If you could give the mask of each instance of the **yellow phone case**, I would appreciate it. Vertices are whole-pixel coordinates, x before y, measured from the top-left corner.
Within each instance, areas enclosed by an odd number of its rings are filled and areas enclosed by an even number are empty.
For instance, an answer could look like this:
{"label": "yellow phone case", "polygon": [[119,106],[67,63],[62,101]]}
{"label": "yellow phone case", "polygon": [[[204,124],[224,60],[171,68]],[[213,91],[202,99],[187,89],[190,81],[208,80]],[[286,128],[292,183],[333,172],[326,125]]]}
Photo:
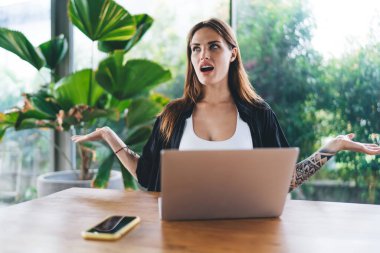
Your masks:
{"label": "yellow phone case", "polygon": [[[137,217],[121,229],[115,233],[113,234],[105,233],[93,232],[83,231],[81,234],[84,239],[97,240],[116,240],[123,236],[125,234],[140,222],[140,217],[136,216]],[[106,218],[101,222],[95,225],[94,227],[98,225],[108,218],[112,217],[113,216],[109,216]]]}

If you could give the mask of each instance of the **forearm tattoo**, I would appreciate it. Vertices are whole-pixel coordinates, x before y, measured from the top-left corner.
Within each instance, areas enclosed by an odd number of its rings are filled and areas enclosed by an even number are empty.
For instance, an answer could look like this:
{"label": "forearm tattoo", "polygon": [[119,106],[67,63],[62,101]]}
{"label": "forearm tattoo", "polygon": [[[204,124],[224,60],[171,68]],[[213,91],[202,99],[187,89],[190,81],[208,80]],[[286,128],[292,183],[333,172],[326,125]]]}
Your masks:
{"label": "forearm tattoo", "polygon": [[311,155],[311,156],[304,160],[296,164],[296,167],[294,172],[289,190],[289,192],[293,190],[299,186],[307,180],[313,175],[330,159],[336,154],[331,152],[327,150],[322,149]]}

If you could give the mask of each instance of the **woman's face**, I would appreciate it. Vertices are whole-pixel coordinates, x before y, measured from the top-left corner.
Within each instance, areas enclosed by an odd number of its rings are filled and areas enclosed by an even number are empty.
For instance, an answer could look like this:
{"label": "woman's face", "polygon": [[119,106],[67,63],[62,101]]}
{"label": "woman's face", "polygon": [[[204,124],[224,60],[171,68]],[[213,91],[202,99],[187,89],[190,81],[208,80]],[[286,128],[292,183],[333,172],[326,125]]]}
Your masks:
{"label": "woman's face", "polygon": [[212,28],[205,27],[198,30],[194,35],[190,43],[191,53],[191,62],[195,70],[197,77],[201,84],[207,85],[220,84],[228,81],[228,71],[231,62],[235,60],[237,48],[230,49],[226,41],[216,32]]}

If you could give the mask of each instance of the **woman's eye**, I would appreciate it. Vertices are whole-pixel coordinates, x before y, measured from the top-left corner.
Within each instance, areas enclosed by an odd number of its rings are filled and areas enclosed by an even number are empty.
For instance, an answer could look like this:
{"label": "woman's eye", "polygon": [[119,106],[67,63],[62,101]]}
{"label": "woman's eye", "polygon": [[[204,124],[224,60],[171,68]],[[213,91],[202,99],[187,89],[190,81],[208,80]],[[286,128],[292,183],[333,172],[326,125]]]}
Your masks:
{"label": "woman's eye", "polygon": [[192,51],[195,52],[199,52],[200,50],[200,48],[198,47],[193,47]]}
{"label": "woman's eye", "polygon": [[218,47],[219,46],[215,44],[211,44],[210,47],[210,49],[217,49]]}

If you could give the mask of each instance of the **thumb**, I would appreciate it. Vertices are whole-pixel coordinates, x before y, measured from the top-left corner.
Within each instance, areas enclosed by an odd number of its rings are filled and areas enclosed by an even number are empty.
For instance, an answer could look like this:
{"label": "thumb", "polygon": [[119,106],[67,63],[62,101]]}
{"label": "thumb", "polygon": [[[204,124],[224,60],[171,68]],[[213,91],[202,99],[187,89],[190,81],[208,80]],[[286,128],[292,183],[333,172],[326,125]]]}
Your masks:
{"label": "thumb", "polygon": [[355,133],[351,133],[346,135],[349,139],[353,139],[355,137]]}

